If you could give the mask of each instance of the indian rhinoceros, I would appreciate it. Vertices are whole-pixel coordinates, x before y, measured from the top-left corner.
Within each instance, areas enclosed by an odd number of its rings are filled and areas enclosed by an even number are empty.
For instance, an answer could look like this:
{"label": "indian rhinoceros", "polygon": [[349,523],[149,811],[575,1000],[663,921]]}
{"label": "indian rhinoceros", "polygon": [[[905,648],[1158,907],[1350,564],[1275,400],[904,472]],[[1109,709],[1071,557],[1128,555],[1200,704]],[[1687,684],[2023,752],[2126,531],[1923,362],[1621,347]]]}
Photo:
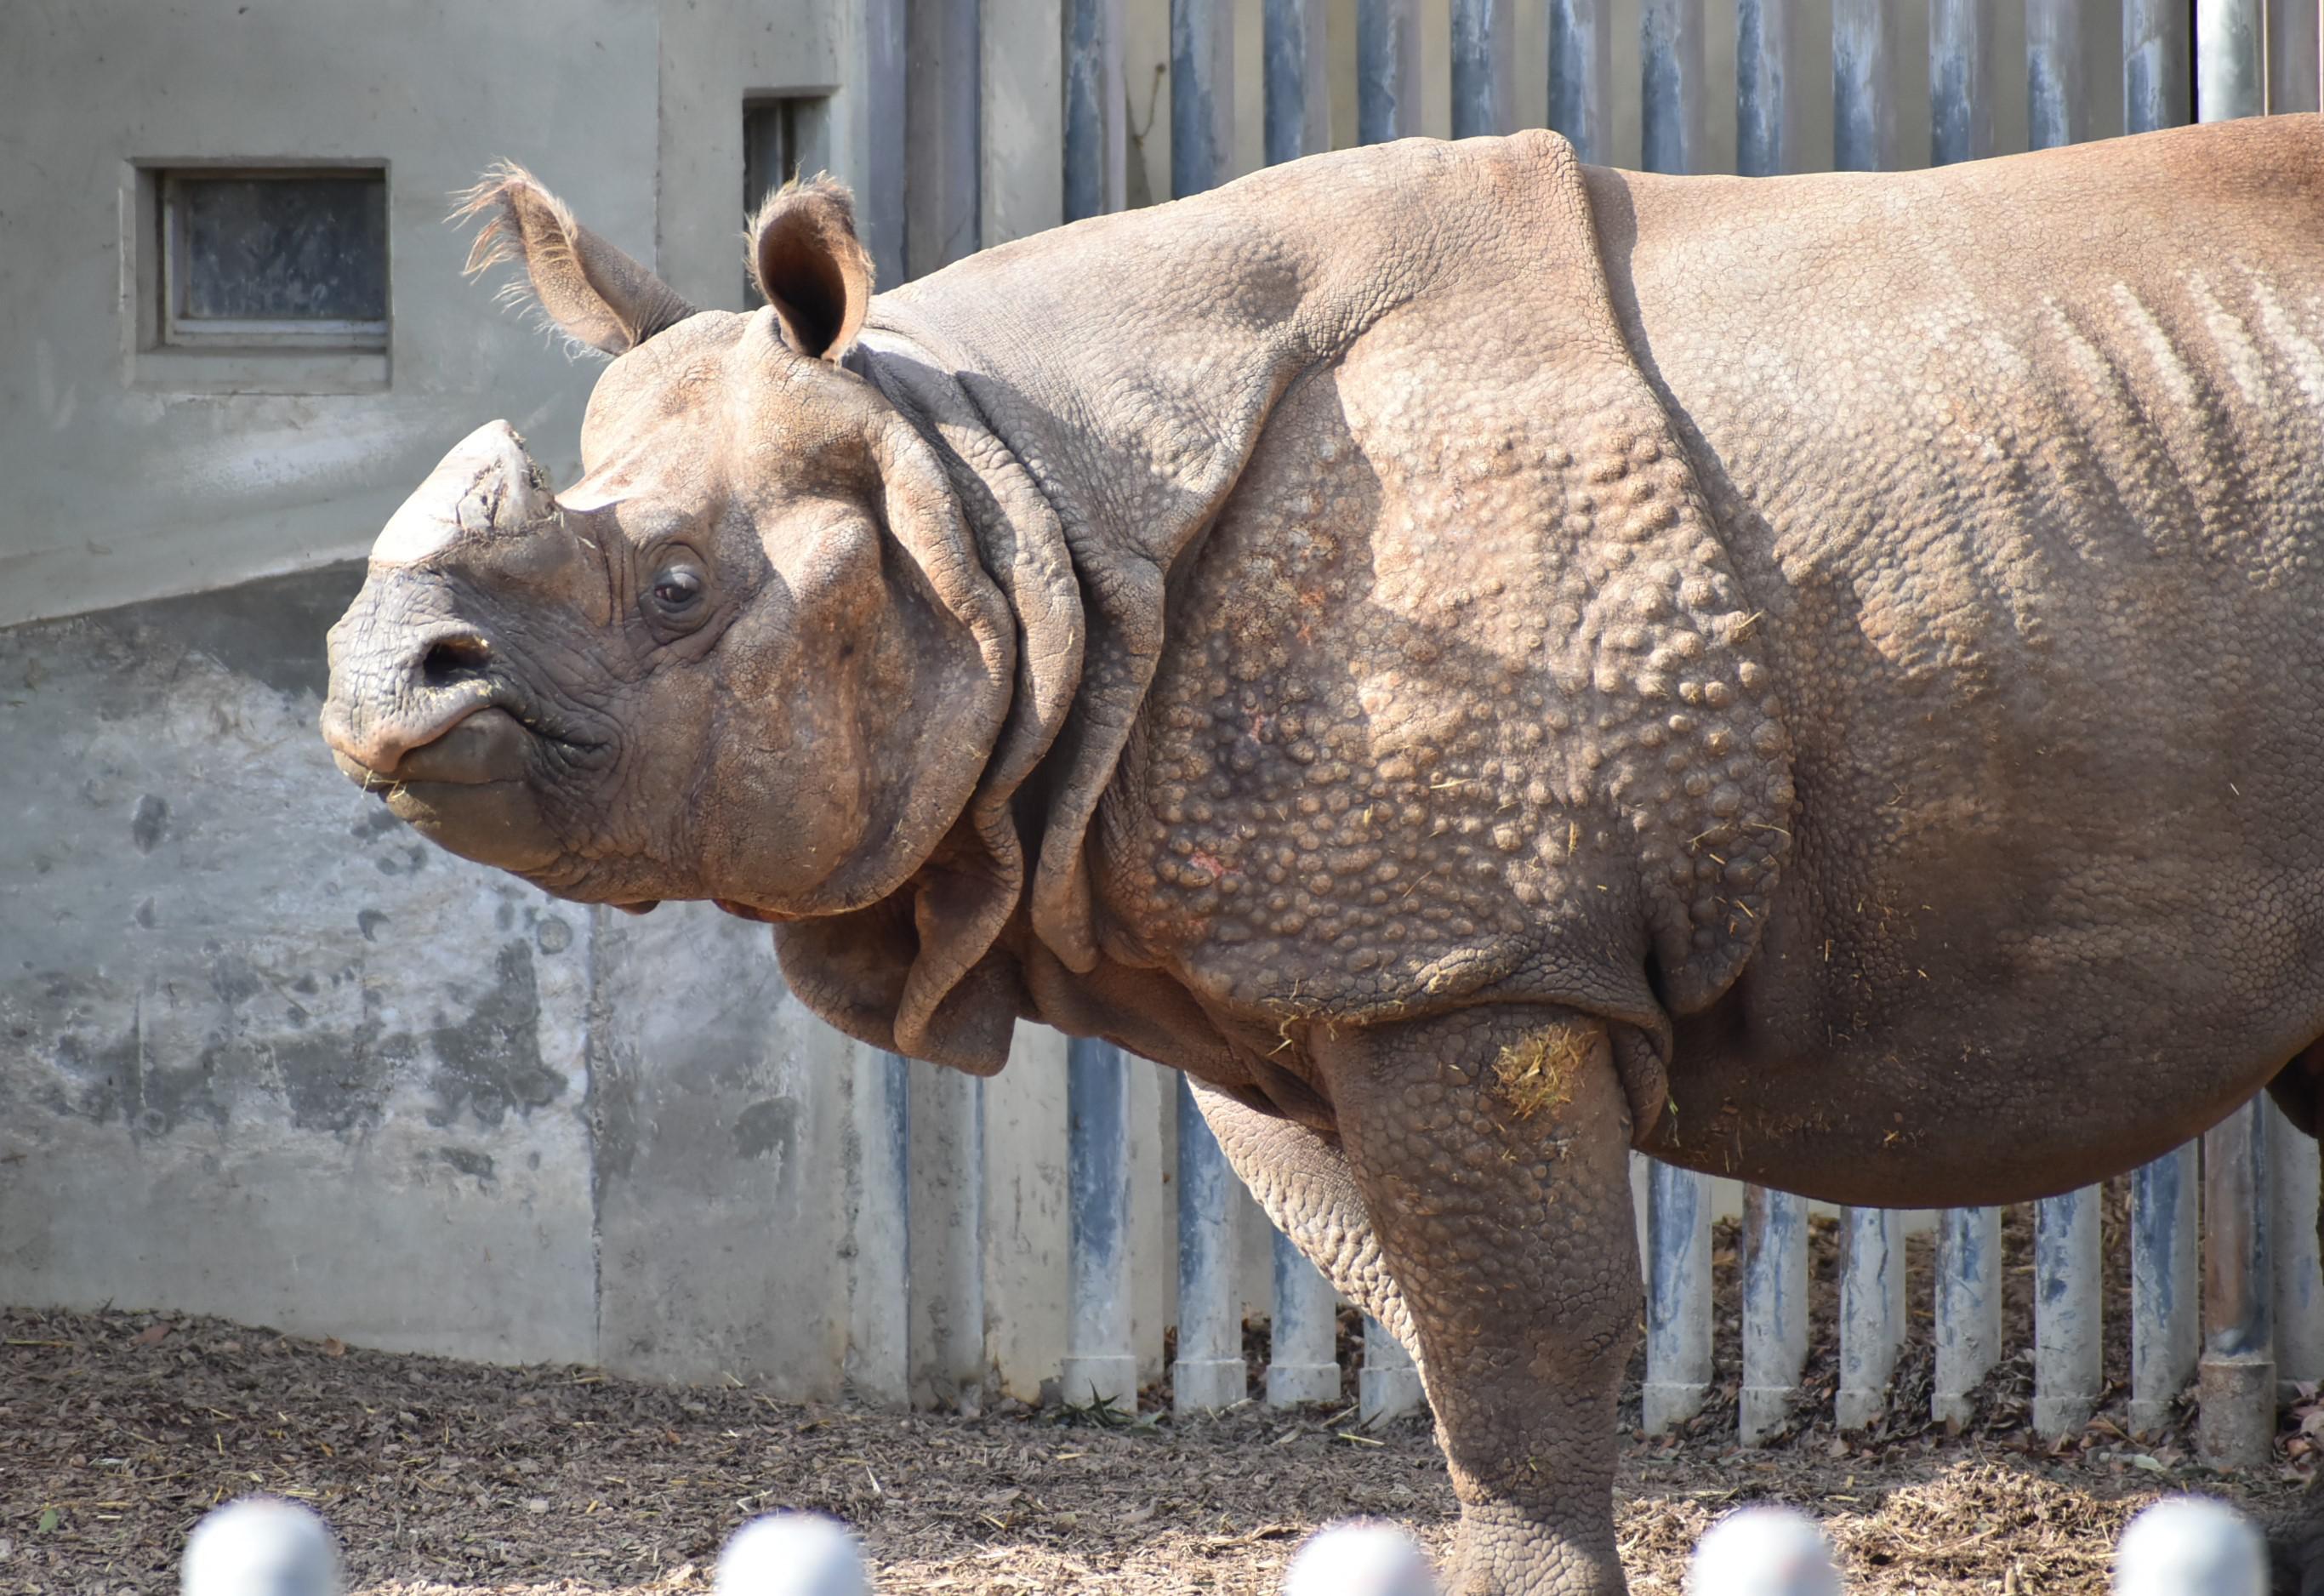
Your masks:
{"label": "indian rhinoceros", "polygon": [[440,844],[568,898],[631,907],[700,898],[769,923],[786,979],[814,1011],[865,1042],[982,1074],[1001,1068],[1019,1017],[1102,1038],[1187,1073],[1230,1158],[1278,1225],[1417,1355],[1464,1516],[1454,1580],[1471,1596],[1617,1592],[1615,1397],[1642,1311],[1627,1166],[1631,1151],[1847,1204],[1979,1204],[2058,1193],[2163,1153],[2269,1084],[2311,1126],[2324,1019],[2324,127],[2284,116],[1906,174],[1680,180],[1585,167],[1555,134],[1380,146],[1299,161],[1192,198],[1000,246],[876,299],[844,190],[798,183],[758,213],[748,247],[766,309],[697,312],[512,167],[476,190],[477,264],[510,261],[569,338],[613,355],[587,406],[579,481],[554,494],[505,422],[470,434],[380,533],[363,592],[333,632],[325,732],[342,768]]}

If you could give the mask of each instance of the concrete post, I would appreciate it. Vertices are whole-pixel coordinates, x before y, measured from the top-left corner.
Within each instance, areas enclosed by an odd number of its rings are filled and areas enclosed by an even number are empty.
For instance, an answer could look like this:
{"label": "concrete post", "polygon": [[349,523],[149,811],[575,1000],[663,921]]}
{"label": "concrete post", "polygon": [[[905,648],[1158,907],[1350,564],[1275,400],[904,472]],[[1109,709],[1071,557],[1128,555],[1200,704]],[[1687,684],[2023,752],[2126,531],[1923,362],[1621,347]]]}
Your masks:
{"label": "concrete post", "polygon": [[2265,15],[2264,0],[2195,0],[2195,64],[2197,118],[2207,123],[2264,114],[2266,108]]}
{"label": "concrete post", "polygon": [[[1247,1372],[1240,1352],[1240,1328],[1236,1276],[1232,1201],[1240,1189],[1183,1076],[1175,1077],[1178,1222],[1178,1351],[1173,1369],[1175,1410],[1183,1413],[1223,1407],[1244,1398]],[[1224,181],[1231,172],[1233,22],[1230,0],[1171,0],[1171,157],[1174,196],[1187,197]]]}
{"label": "concrete post", "polygon": [[1704,0],[1641,0],[1642,125],[1642,167],[1653,172],[1686,173],[1704,171],[1708,137]]}
{"label": "concrete post", "polygon": [[918,1401],[973,1415],[982,1410],[986,1367],[982,1204],[983,1167],[982,1081],[949,1068],[912,1061],[909,1085],[911,1323],[913,1384]]}
{"label": "concrete post", "polygon": [[2319,109],[2319,69],[2324,69],[2324,10],[2316,0],[2268,0],[2267,44],[2269,82],[2267,109],[2271,115],[2314,111]]}
{"label": "concrete post", "polygon": [[1807,1300],[1808,1213],[1805,1198],[1751,1185],[1745,1190],[1742,1225],[1742,1372],[1738,1405],[1738,1436],[1743,1446],[1756,1445],[1781,1430],[1787,1422],[1809,1350]]}
{"label": "concrete post", "polygon": [[1452,0],[1452,128],[1454,138],[1497,135],[1509,132],[1515,125],[1514,0]]}
{"label": "concrete post", "polygon": [[1417,0],[1358,0],[1359,142],[1365,143],[1386,142],[1420,133],[1422,97],[1420,74],[1423,66]]}
{"label": "concrete post", "polygon": [[[2273,1345],[2273,1285],[2268,1220],[2266,1101],[2264,1094],[2241,1108],[2203,1138],[2204,1212],[2203,1351],[2199,1364],[2198,1454],[2213,1467],[2258,1467],[2271,1456],[2277,1395]],[[2195,11],[2195,103],[2199,120],[2210,122],[2261,114],[2265,111],[2264,0],[2197,0]]]}
{"label": "concrete post", "polygon": [[1359,1377],[1359,1422],[1368,1428],[1420,1408],[1425,1397],[1418,1371],[1404,1347],[1374,1319],[1367,1315],[1364,1324],[1361,1362]]}
{"label": "concrete post", "polygon": [[2279,1401],[2294,1401],[2298,1384],[2324,1381],[2324,1261],[2319,1252],[2319,1174],[2318,1144],[2301,1131],[2270,1102],[2266,1113],[2274,1345]]}
{"label": "concrete post", "polygon": [[853,1288],[850,1304],[850,1337],[844,1367],[847,1381],[861,1399],[874,1406],[904,1407],[911,1401],[909,1348],[910,1305],[908,1064],[898,1054],[860,1048],[855,1056],[852,1130],[862,1154],[851,1171]]}
{"label": "concrete post", "polygon": [[2092,1185],[2038,1204],[2036,1223],[2035,1332],[2036,1348],[2033,1422],[2036,1434],[2047,1441],[2079,1433],[2095,1411],[2103,1383],[2101,1298],[2101,1187]]}
{"label": "concrete post", "polygon": [[905,0],[908,87],[904,106],[905,160],[905,271],[916,278],[973,253],[982,244],[981,83],[982,54],[980,0]]}
{"label": "concrete post", "polygon": [[1120,209],[1126,183],[1126,104],[1123,80],[1121,0],[1068,0],[1065,20],[1064,217],[1073,221]]}
{"label": "concrete post", "polygon": [[2190,1142],[2135,1171],[2133,1177],[2132,1258],[2133,1372],[2128,1417],[2134,1434],[2156,1434],[2170,1421],[2172,1406],[2194,1372],[2200,1344],[2198,1190],[2200,1180],[2199,1143]]}
{"label": "concrete post", "polygon": [[982,1171],[983,1337],[986,1401],[1006,1395],[1034,1404],[1055,1393],[1069,1348],[1072,1204],[1070,1160],[1058,1155],[1071,1144],[1068,1038],[1048,1027],[1020,1020],[1016,1027],[1008,1069],[982,1084]]}
{"label": "concrete post", "polygon": [[1173,1365],[1174,1409],[1182,1414],[1228,1407],[1246,1398],[1248,1371],[1241,1352],[1241,1315],[1237,1278],[1233,1202],[1241,1190],[1194,1098],[1185,1076],[1177,1076],[1177,1176],[1179,1209],[1178,1328],[1177,1357]]}
{"label": "concrete post", "polygon": [[1233,17],[1231,0],[1170,0],[1171,38],[1170,111],[1172,194],[1179,198],[1201,192],[1227,180],[1232,172],[1233,57]]}
{"label": "concrete post", "polygon": [[1277,1407],[1336,1402],[1341,1395],[1342,1373],[1336,1361],[1337,1296],[1315,1267],[1279,1232],[1272,1235],[1273,1314],[1266,1388],[1268,1405]]}
{"label": "concrete post", "polygon": [[1994,0],[1932,0],[1930,27],[1931,74],[1932,164],[1941,165],[1985,158],[1996,152],[1993,84]]}
{"label": "concrete post", "polygon": [[1972,1414],[1969,1394],[1998,1361],[2000,1347],[2000,1208],[1995,1207],[1946,1209],[1940,1213],[1935,1263],[1935,1372],[1932,1399],[1932,1415],[1940,1424],[1965,1424]]}
{"label": "concrete post", "polygon": [[1549,78],[1547,107],[1549,126],[1572,141],[1580,160],[1602,163],[1612,158],[1612,32],[1607,0],[1547,0],[1546,27]]}
{"label": "concrete post", "polygon": [[1886,171],[1897,166],[1900,151],[1896,109],[1895,41],[1897,31],[1894,0],[1833,0],[1834,167],[1843,171]]}
{"label": "concrete post", "polygon": [[1628,1160],[1636,1243],[1641,1280],[1650,1278],[1652,1267],[1650,1242],[1650,1200],[1651,1173],[1655,1160],[1633,1149]]}
{"label": "concrete post", "polygon": [[1850,1208],[1845,1211],[1840,1296],[1840,1370],[1835,1406],[1835,1423],[1843,1430],[1862,1430],[1875,1425],[1886,1410],[1889,1387],[1903,1340],[1904,1315],[1905,1252],[1901,1214],[1885,1209]]}
{"label": "concrete post", "polygon": [[2124,0],[2124,72],[2126,129],[2134,134],[2184,125],[2192,117],[2191,38],[2190,8],[2181,0]]}
{"label": "concrete post", "polygon": [[1268,163],[1277,163],[1330,149],[1330,97],[1325,0],[1264,0],[1263,42],[1265,157]]}
{"label": "concrete post", "polygon": [[1647,1336],[1646,1376],[1642,1399],[1642,1425],[1648,1435],[1660,1433],[1697,1415],[1707,1398],[1711,1370],[1711,1232],[1708,1180],[1696,1173],[1656,1161],[1650,1167],[1648,1214]]}
{"label": "concrete post", "polygon": [[2084,0],[2026,0],[2029,146],[2043,149],[2087,141],[2091,135],[2091,113],[2086,78],[2083,32]]}
{"label": "concrete post", "polygon": [[1795,128],[1798,118],[1797,96],[1790,78],[1793,55],[1793,0],[1738,0],[1737,81],[1738,170],[1744,176],[1771,175],[1794,170],[1798,162]]}
{"label": "concrete post", "polygon": [[2266,1192],[2266,1101],[2263,1095],[2240,1108],[2203,1137],[2204,1238],[2203,1349],[2199,1367],[2200,1402],[2197,1446],[2203,1462],[2213,1467],[2257,1467],[2269,1461],[2274,1428],[2276,1388],[2272,1316],[2273,1291]]}
{"label": "concrete post", "polygon": [[857,216],[862,239],[873,261],[876,282],[882,288],[902,282],[906,276],[907,140],[896,138],[895,129],[908,125],[907,0],[862,0],[860,81],[854,86],[859,105],[856,121],[861,177],[856,195]]}
{"label": "concrete post", "polygon": [[[1130,1062],[1112,1046],[1089,1038],[1068,1039],[1068,1318],[1066,1352],[1060,1369],[1060,1398],[1068,1404],[1106,1404],[1127,1413],[1137,1409],[1139,1374],[1131,1284],[1132,1094]],[[1063,200],[1065,221],[1118,211],[1124,202],[1127,149],[1120,0],[1067,0],[1065,17]]]}
{"label": "concrete post", "polygon": [[1148,1060],[1125,1055],[1130,1127],[1129,1150],[1130,1187],[1130,1209],[1131,1269],[1132,1339],[1141,1385],[1167,1378],[1170,1331],[1176,1321],[1177,1216],[1178,1208],[1176,1176],[1178,1075]]}
{"label": "concrete post", "polygon": [[980,0],[978,42],[982,82],[978,99],[980,194],[977,231],[980,246],[987,247],[1056,227],[1065,219],[1065,103],[1058,88],[1066,78],[1065,35],[1074,0]]}
{"label": "concrete post", "polygon": [[1130,1296],[1130,1139],[1128,1068],[1118,1049],[1100,1041],[1072,1038],[1067,1043],[1069,1141],[1068,1342],[1061,1373],[1061,1396],[1069,1404],[1107,1403],[1128,1413],[1136,1410],[1138,1386]]}

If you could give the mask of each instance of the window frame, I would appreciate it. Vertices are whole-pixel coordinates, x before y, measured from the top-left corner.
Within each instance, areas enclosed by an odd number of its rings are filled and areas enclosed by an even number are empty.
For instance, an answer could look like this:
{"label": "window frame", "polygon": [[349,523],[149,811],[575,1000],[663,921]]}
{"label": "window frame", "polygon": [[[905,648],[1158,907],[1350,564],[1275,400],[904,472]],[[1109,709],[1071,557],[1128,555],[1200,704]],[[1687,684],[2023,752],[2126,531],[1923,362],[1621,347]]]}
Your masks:
{"label": "window frame", "polygon": [[[129,389],[161,393],[325,395],[374,393],[390,390],[392,352],[400,337],[395,285],[399,244],[395,163],[383,156],[169,156],[130,157],[120,165],[118,248],[122,374]],[[387,318],[384,332],[352,345],[343,328],[329,328],[320,339],[269,321],[266,332],[167,338],[168,244],[163,192],[169,176],[227,177],[253,174],[322,177],[365,175],[385,183]]]}
{"label": "window frame", "polygon": [[188,218],[180,193],[183,184],[221,181],[273,181],[364,178],[377,180],[383,211],[387,206],[387,176],[384,169],[331,164],[249,167],[156,167],[158,300],[154,308],[156,343],[164,347],[206,349],[294,348],[318,352],[379,352],[386,349],[392,311],[390,252],[383,236],[381,267],[385,313],[376,319],[263,318],[242,318],[186,317],[181,309],[189,287],[180,276],[188,247]]}

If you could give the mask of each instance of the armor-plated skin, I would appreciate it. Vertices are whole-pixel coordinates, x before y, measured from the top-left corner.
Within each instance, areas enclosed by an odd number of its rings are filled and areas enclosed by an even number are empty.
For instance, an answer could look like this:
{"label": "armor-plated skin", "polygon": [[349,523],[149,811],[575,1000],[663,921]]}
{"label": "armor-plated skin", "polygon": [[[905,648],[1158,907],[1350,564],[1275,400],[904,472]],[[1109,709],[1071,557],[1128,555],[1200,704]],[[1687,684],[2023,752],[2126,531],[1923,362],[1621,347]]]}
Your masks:
{"label": "armor-plated skin", "polygon": [[1619,1591],[1610,1516],[1614,1394],[1641,1307],[1625,1163],[1630,1149],[1831,1199],[1904,1206],[2032,1198],[2131,1166],[2200,1130],[2264,1084],[2312,1125],[2308,1047],[2323,1035],[2324,826],[2324,131],[2292,116],[1917,173],[1746,180],[1647,178],[1580,166],[1555,135],[1383,146],[1292,163],[1195,198],[1005,245],[874,300],[843,194],[788,189],[753,224],[764,312],[695,314],[512,169],[478,189],[484,258],[520,262],[549,318],[617,359],[590,405],[581,482],[550,500],[504,426],[472,436],[392,527],[334,646],[326,731],[343,765],[439,842],[569,896],[630,906],[696,896],[766,921],[801,1000],[862,1039],[979,1072],[1000,1068],[1019,1016],[1105,1038],[1190,1074],[1230,1158],[1288,1234],[1419,1358],[1465,1515],[1455,1589],[1479,1596]]}

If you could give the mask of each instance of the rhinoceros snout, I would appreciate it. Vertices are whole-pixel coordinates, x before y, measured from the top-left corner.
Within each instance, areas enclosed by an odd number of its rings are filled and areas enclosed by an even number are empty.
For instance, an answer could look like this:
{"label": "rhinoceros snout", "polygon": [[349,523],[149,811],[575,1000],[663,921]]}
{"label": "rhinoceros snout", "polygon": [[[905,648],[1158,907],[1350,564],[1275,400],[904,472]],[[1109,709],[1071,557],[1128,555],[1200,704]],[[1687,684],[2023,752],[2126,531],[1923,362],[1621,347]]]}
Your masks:
{"label": "rhinoceros snout", "polygon": [[438,743],[472,716],[493,706],[496,691],[491,673],[492,644],[479,631],[456,623],[410,631],[378,625],[375,604],[372,626],[353,629],[369,634],[352,648],[335,647],[330,687],[322,715],[322,733],[335,754],[365,772],[393,779],[412,752]]}
{"label": "rhinoceros snout", "polygon": [[532,736],[523,720],[525,699],[488,634],[450,613],[444,582],[392,566],[374,568],[355,604],[332,632],[330,683],[319,726],[339,770],[433,841],[467,858],[518,872],[536,869],[559,857],[559,847],[528,787]]}

